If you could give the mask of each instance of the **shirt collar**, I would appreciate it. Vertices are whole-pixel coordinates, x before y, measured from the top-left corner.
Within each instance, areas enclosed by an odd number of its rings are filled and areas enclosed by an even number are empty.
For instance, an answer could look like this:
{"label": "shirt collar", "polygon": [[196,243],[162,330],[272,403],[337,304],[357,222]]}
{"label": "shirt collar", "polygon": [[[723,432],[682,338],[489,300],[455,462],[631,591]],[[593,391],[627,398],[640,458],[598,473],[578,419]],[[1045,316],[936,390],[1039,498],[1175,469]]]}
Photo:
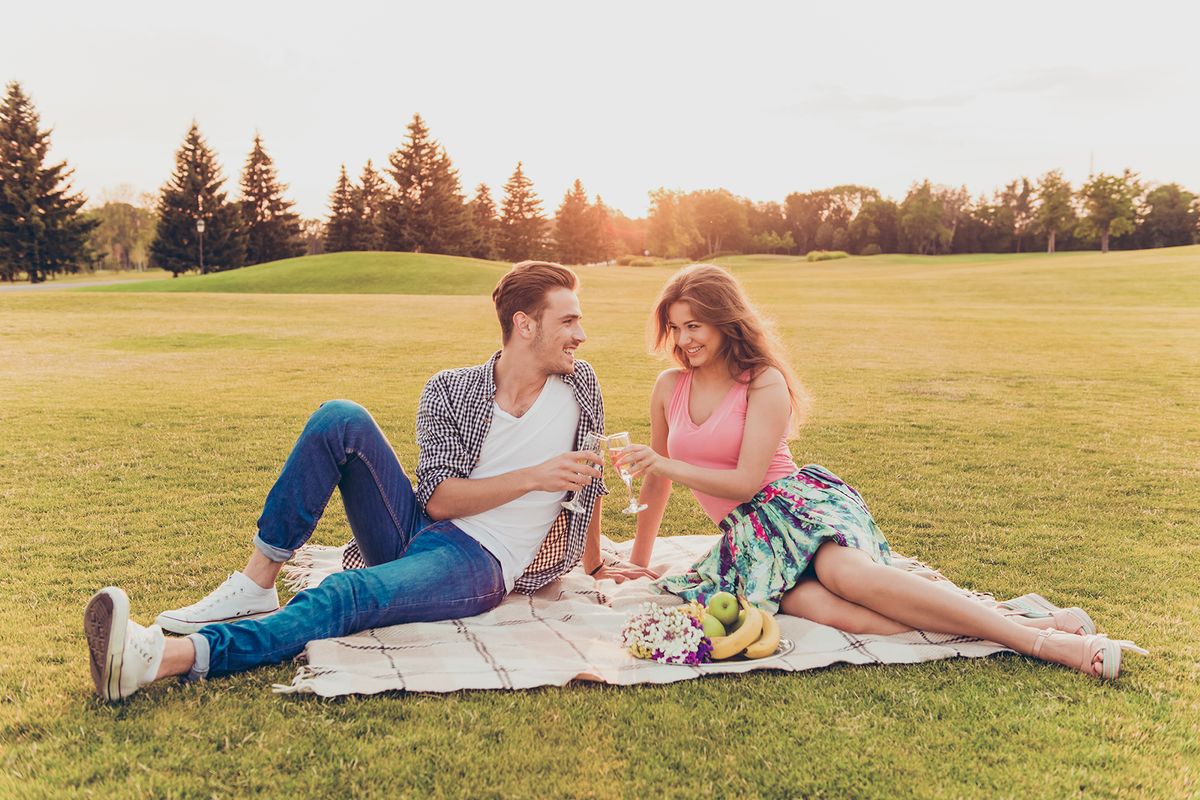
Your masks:
{"label": "shirt collar", "polygon": [[[572,388],[575,397],[581,408],[591,420],[598,420],[597,410],[592,403],[592,397],[585,384],[577,380],[578,372],[574,374],[556,374],[560,379]],[[502,350],[497,350],[487,362],[484,372],[484,396],[490,400],[494,400],[496,389],[494,369],[502,354]]]}

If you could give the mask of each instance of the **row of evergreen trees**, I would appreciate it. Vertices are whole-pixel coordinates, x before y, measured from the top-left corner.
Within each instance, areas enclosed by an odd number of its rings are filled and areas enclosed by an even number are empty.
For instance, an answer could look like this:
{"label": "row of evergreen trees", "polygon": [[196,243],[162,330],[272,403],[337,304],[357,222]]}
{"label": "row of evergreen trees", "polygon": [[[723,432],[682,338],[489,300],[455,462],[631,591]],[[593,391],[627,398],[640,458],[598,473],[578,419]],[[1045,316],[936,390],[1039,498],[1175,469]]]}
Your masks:
{"label": "row of evergreen trees", "polygon": [[[58,272],[73,272],[92,261],[95,248],[115,253],[119,263],[129,264],[131,243],[145,239],[146,214],[128,203],[115,203],[90,213],[81,212],[87,199],[68,185],[71,171],[64,162],[46,166],[51,131],[41,129],[39,116],[18,82],[11,82],[0,105],[0,280],[11,281],[23,273],[35,284]],[[176,156],[176,171],[158,196],[149,260],[175,274],[196,268],[209,272],[304,254],[298,215],[285,197],[273,163],[257,135],[241,177],[241,200],[232,203],[222,188],[225,177],[194,122]]]}
{"label": "row of evergreen trees", "polygon": [[546,257],[573,264],[607,261],[622,253],[651,252],[658,256],[700,258],[722,252],[804,253],[816,249],[846,250],[854,253],[907,252],[926,254],[1128,247],[1159,247],[1193,243],[1200,235],[1200,198],[1176,184],[1145,187],[1135,173],[1094,175],[1076,190],[1055,170],[1035,182],[1020,177],[989,197],[971,199],[966,189],[917,182],[900,203],[882,196],[875,188],[850,185],[788,195],[783,203],[756,203],[721,189],[686,193],[661,189],[651,192],[652,210],[646,219],[631,220],[589,197],[577,179],[551,219],[518,161],[498,209],[486,184],[479,184],[469,200],[464,197],[456,167],[417,114],[408,126],[406,140],[390,156],[383,174],[369,160],[355,183],[343,167],[331,196],[328,222],[301,221],[286,198],[274,164],[257,135],[242,172],[238,201],[228,199],[220,166],[194,121],[176,155],[174,172],[155,200],[154,213],[120,202],[82,213],[86,198],[70,189],[67,163],[46,164],[50,136],[19,84],[12,82],[0,104],[0,279],[11,281],[24,272],[35,283],[59,271],[74,271],[100,255],[119,266],[149,262],[178,274],[193,269],[210,272],[326,250],[399,250],[515,260]]}
{"label": "row of evergreen trees", "polygon": [[176,169],[158,197],[156,235],[150,250],[153,263],[175,275],[194,269],[207,273],[303,255],[306,249],[301,237],[300,218],[292,209],[293,203],[284,197],[285,186],[280,183],[275,165],[263,146],[261,136],[256,135],[241,175],[241,200],[231,202],[223,188],[225,179],[214,155],[194,121],[175,157]]}
{"label": "row of evergreen trees", "polygon": [[510,260],[550,257],[572,264],[606,261],[618,254],[612,216],[600,197],[591,203],[579,179],[568,191],[553,220],[549,220],[520,161],[506,184],[501,205],[498,210],[487,184],[479,183],[469,201],[464,197],[459,177],[444,147],[434,139],[418,113],[408,126],[405,142],[389,156],[385,179],[369,160],[355,183],[350,179],[344,164],[330,198],[330,212],[323,245],[328,252],[359,250],[400,250]]}

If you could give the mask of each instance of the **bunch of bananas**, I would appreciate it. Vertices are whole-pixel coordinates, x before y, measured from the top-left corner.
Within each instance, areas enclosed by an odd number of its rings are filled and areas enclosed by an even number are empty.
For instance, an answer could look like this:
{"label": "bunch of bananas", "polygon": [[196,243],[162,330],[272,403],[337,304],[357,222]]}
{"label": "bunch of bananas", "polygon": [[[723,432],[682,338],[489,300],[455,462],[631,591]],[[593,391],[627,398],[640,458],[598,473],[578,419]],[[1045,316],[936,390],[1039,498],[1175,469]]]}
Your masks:
{"label": "bunch of bananas", "polygon": [[727,635],[710,637],[713,645],[711,656],[712,660],[725,660],[741,654],[750,659],[764,658],[775,653],[780,641],[780,631],[774,615],[764,613],[750,603],[743,597],[739,596],[738,602],[742,609],[739,613],[737,622],[731,626]]}

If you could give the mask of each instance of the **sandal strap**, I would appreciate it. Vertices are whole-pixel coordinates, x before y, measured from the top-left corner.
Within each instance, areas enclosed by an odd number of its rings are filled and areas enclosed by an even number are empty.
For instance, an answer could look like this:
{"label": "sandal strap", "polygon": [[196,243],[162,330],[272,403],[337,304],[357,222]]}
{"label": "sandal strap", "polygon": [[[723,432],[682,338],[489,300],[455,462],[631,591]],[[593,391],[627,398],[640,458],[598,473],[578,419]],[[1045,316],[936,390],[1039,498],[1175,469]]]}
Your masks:
{"label": "sandal strap", "polygon": [[1042,647],[1046,640],[1059,631],[1055,629],[1043,629],[1039,630],[1032,648],[1031,655],[1035,658],[1040,658],[1040,654]]}

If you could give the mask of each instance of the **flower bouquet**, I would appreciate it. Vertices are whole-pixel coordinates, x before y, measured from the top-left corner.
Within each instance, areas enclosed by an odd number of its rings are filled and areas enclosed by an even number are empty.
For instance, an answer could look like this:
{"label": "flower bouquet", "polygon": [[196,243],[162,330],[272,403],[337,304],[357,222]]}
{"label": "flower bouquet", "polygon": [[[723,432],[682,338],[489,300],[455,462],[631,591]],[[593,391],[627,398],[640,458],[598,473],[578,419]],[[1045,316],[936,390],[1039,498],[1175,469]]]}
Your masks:
{"label": "flower bouquet", "polygon": [[621,633],[620,643],[637,657],[669,664],[696,665],[708,661],[712,648],[712,642],[705,634],[701,620],[705,610],[697,602],[675,607],[664,607],[648,602],[642,605],[640,610],[631,615]]}

